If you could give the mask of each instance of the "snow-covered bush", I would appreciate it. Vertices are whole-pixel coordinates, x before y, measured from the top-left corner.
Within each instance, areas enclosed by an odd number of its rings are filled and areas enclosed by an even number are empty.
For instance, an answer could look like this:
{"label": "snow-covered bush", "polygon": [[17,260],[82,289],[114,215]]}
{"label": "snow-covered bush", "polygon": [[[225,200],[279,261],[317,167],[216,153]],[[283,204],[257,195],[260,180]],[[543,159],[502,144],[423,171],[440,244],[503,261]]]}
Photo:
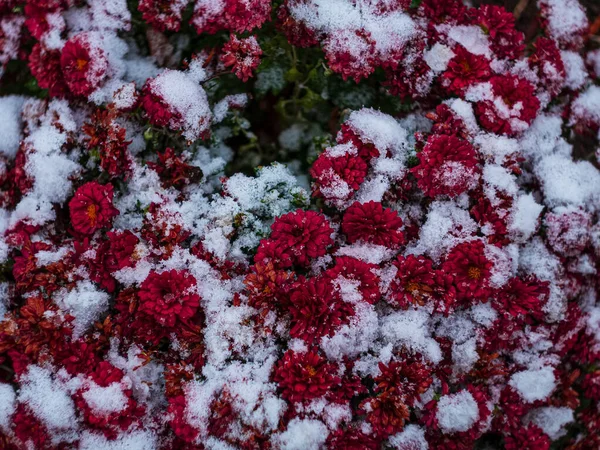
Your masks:
{"label": "snow-covered bush", "polygon": [[0,0],[0,449],[150,450],[155,449],[510,449],[600,449],[600,169],[600,50],[584,4],[576,0],[538,0],[517,18],[494,1],[478,6],[455,0]]}

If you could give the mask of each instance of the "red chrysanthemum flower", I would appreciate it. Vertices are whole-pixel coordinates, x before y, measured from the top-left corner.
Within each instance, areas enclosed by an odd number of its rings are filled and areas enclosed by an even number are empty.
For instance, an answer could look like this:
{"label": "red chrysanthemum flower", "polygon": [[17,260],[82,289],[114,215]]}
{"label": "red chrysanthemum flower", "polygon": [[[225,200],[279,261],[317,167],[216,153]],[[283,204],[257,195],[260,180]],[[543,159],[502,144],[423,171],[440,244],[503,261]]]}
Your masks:
{"label": "red chrysanthemum flower", "polygon": [[546,214],[544,218],[544,225],[546,228],[546,235],[547,241],[551,248],[562,256],[576,256],[582,253],[590,241],[590,230],[592,223],[592,218],[589,212],[582,209],[572,208],[556,208],[555,210]]}
{"label": "red chrysanthemum flower", "polygon": [[326,277],[316,277],[308,279],[299,279],[290,295],[289,309],[291,317],[291,325],[290,336],[300,338],[308,342],[319,341],[322,337],[333,335],[340,326],[347,323],[354,314],[354,306],[342,300],[339,294],[334,288],[330,279]]}
{"label": "red chrysanthemum flower", "polygon": [[385,438],[395,433],[402,431],[405,422],[409,417],[410,413],[408,408],[401,396],[392,390],[388,390],[381,393],[375,397],[366,399],[360,404],[360,408],[366,415],[367,421],[371,424],[376,435],[380,437]]}
{"label": "red chrysanthemum flower", "polygon": [[431,131],[433,135],[454,135],[458,137],[466,138],[468,134],[464,121],[453,112],[447,104],[441,104],[436,107],[435,112],[426,113],[426,117],[434,122]]}
{"label": "red chrysanthemum flower", "polygon": [[57,50],[48,50],[40,43],[36,43],[30,53],[28,66],[32,74],[35,78],[39,87],[43,89],[47,89],[50,96],[60,98],[65,96],[69,90],[62,73],[61,66],[61,53]]}
{"label": "red chrysanthemum flower", "polygon": [[269,17],[271,10],[271,0],[225,0],[216,6],[208,2],[197,2],[191,22],[198,34],[205,33],[213,34],[221,30],[228,30],[233,32],[242,33],[253,29],[263,24]]}
{"label": "red chrysanthemum flower", "polygon": [[346,30],[342,29],[328,35],[322,45],[323,50],[329,66],[333,71],[340,74],[344,80],[351,78],[357,83],[362,79],[368,77],[375,69],[375,43],[368,33],[362,30]]}
{"label": "red chrysanthemum flower", "polygon": [[405,243],[404,235],[401,229],[403,224],[402,220],[395,211],[388,208],[384,208],[380,202],[371,201],[367,203],[354,202],[346,211],[341,225],[343,233],[345,234],[349,243],[352,243],[360,241],[373,244],[386,246],[392,248],[397,248]]}
{"label": "red chrysanthemum flower", "polygon": [[110,243],[110,248],[109,252],[111,257],[115,263],[115,270],[119,270],[128,267],[134,267],[137,258],[135,253],[137,245],[140,241],[138,237],[129,230],[126,230],[122,232],[114,232],[110,231],[106,233]]}
{"label": "red chrysanthemum flower", "polygon": [[446,195],[454,197],[477,186],[481,170],[478,164],[477,150],[468,142],[452,135],[431,135],[422,151],[416,154],[420,164],[410,170],[417,179],[418,187],[430,197],[435,197],[441,195]]}
{"label": "red chrysanthemum flower", "polygon": [[388,294],[388,302],[393,306],[400,309],[407,309],[411,306],[421,305],[419,306],[429,305],[433,307],[436,312],[448,314],[456,302],[457,296],[455,287],[453,283],[453,276],[441,270],[433,270],[431,261],[428,257],[409,255],[405,257],[400,255],[394,263],[397,269],[396,276],[390,285],[390,290]]}
{"label": "red chrysanthemum flower", "polygon": [[171,270],[160,273],[152,271],[141,285],[138,295],[140,300],[139,310],[153,317],[159,323],[168,327],[173,327],[178,320],[184,324],[194,316],[200,306],[200,297],[195,291],[196,281],[194,277],[186,271]]}
{"label": "red chrysanthemum flower", "polygon": [[509,58],[513,59],[517,58],[523,53],[524,47],[524,34],[515,29],[515,16],[501,7],[493,5],[482,5],[478,10],[478,22],[483,31],[489,36],[492,50],[501,58]]}
{"label": "red chrysanthemum flower", "polygon": [[535,118],[540,107],[540,103],[534,92],[534,88],[530,82],[514,76],[504,75],[493,77],[490,81],[492,89],[490,94],[492,98],[477,102],[475,106],[475,112],[483,128],[498,134],[505,134],[509,136],[514,136],[528,128]]}
{"label": "red chrysanthemum flower", "polygon": [[452,249],[447,256],[445,261],[442,266],[443,271],[454,276],[454,282],[460,298],[469,298],[487,301],[490,291],[489,281],[493,264],[486,256],[484,244],[480,239],[459,244]]}
{"label": "red chrysanthemum flower", "polygon": [[504,436],[504,442],[506,450],[547,450],[550,448],[551,442],[549,438],[539,427],[534,424],[530,424],[526,426],[518,425],[509,428],[509,429]]}
{"label": "red chrysanthemum flower", "polygon": [[160,31],[179,31],[181,23],[183,10],[185,9],[189,2],[188,0],[140,0],[138,9],[142,14],[142,19]]}
{"label": "red chrysanthemum flower", "polygon": [[170,418],[169,423],[175,435],[187,443],[191,443],[197,438],[199,431],[187,422],[186,405],[187,407],[186,398],[183,394],[176,397],[169,398],[169,404],[168,411]]}
{"label": "red chrysanthemum flower", "polygon": [[245,278],[244,283],[248,291],[248,305],[258,308],[266,307],[267,308],[272,308],[277,305],[282,303],[282,299],[287,293],[287,291],[293,279],[293,273],[282,270],[276,270],[273,262],[270,261],[265,263],[259,262],[251,267],[251,272]]}
{"label": "red chrysanthemum flower", "polygon": [[559,94],[564,84],[566,76],[566,72],[564,64],[561,57],[560,51],[557,46],[555,41],[551,39],[543,37],[539,37],[534,44],[534,52],[529,58],[529,62],[533,67],[537,68],[537,72],[540,79],[540,86],[549,92],[553,95]]}
{"label": "red chrysanthemum flower", "polygon": [[71,222],[75,231],[84,235],[91,235],[97,230],[110,225],[112,218],[118,215],[119,211],[112,205],[113,193],[113,188],[112,184],[102,185],[96,182],[88,182],[79,188],[69,203]]}
{"label": "red chrysanthemum flower", "polygon": [[294,262],[294,258],[289,248],[281,246],[279,242],[268,239],[264,239],[260,243],[253,261],[257,264],[262,263],[272,263],[275,268],[280,269],[288,268],[292,266]]}
{"label": "red chrysanthemum flower", "polygon": [[423,0],[419,7],[422,14],[435,23],[443,23],[449,21],[463,21],[466,15],[467,7],[459,0]]}
{"label": "red chrysanthemum flower", "polygon": [[411,304],[423,305],[432,297],[435,283],[435,272],[433,268],[433,262],[428,258],[424,256],[409,255],[406,257],[400,255],[394,263],[397,269],[396,276],[390,286],[390,290],[389,299],[390,303],[403,309],[407,308]]}
{"label": "red chrysanthemum flower", "polygon": [[144,218],[141,234],[146,241],[153,246],[153,251],[164,259],[168,258],[172,253],[175,247],[183,242],[190,236],[191,232],[186,228],[180,213],[176,211],[171,211],[164,207],[164,204],[152,203],[149,207],[148,212]]}
{"label": "red chrysanthemum flower", "polygon": [[347,153],[342,156],[331,157],[326,151],[319,156],[310,169],[310,174],[314,181],[312,188],[314,196],[319,197],[336,204],[336,201],[344,201],[349,199],[355,191],[359,189],[367,174],[368,168],[364,160],[358,156]]}
{"label": "red chrysanthemum flower", "polygon": [[155,89],[152,80],[148,80],[142,90],[141,104],[148,117],[149,121],[154,125],[161,127],[170,126],[171,122],[174,124],[173,129],[178,128],[176,124],[180,124],[183,120],[180,113],[173,108],[157,93],[154,93]]}
{"label": "red chrysanthemum flower", "polygon": [[305,48],[317,45],[318,41],[315,35],[315,31],[306,26],[304,23],[296,21],[290,13],[289,6],[290,4],[294,5],[298,3],[298,0],[285,0],[284,4],[280,6],[277,12],[277,29],[285,35],[289,43],[295,47]]}
{"label": "red chrysanthemum flower", "polygon": [[403,402],[410,406],[414,406],[415,401],[419,400],[419,396],[425,392],[433,382],[430,370],[423,364],[417,361],[403,360],[405,361],[393,361],[386,365],[380,362],[379,365],[380,375],[375,378],[378,392],[393,391],[401,395]]}
{"label": "red chrysanthemum flower", "polygon": [[461,45],[458,45],[453,48],[455,55],[449,62],[446,71],[442,74],[441,83],[448,92],[459,95],[463,94],[466,88],[478,82],[486,81],[491,75],[491,70],[488,59],[481,55],[476,55],[470,52]]}
{"label": "red chrysanthemum flower", "polygon": [[380,279],[376,272],[378,265],[367,263],[352,257],[343,256],[336,258],[334,267],[326,271],[325,275],[329,277],[335,282],[338,278],[342,277],[346,280],[358,283],[358,291],[361,293],[363,300],[371,304],[378,302],[381,294],[379,287]]}
{"label": "red chrysanthemum flower", "polygon": [[340,383],[341,380],[337,374],[338,370],[337,366],[328,362],[315,351],[310,351],[303,353],[297,353],[289,349],[283,356],[276,366],[274,373],[274,379],[278,384],[284,398],[293,402],[299,402],[320,397],[329,392],[331,388]]}
{"label": "red chrysanthemum flower", "polygon": [[254,71],[260,64],[260,58],[263,53],[255,36],[239,39],[235,35],[231,35],[229,40],[223,47],[223,53],[221,56],[221,60],[225,67],[229,67],[238,78],[245,82],[252,76]]}
{"label": "red chrysanthemum flower", "polygon": [[[47,429],[43,425],[30,411],[24,404],[19,404],[12,418],[13,430],[16,437],[22,444],[22,447],[17,448],[29,448],[42,449],[49,448],[50,442],[50,436]],[[0,443],[2,443],[1,438]]]}
{"label": "red chrysanthemum flower", "polygon": [[130,170],[130,160],[128,152],[128,147],[131,142],[126,140],[126,129],[116,123],[116,112],[112,110],[102,110],[98,109],[93,114],[91,120],[83,125],[82,130],[85,134],[87,138],[87,146],[89,150],[97,149],[99,154],[101,167],[112,177],[116,177],[122,174],[128,175]]}
{"label": "red chrysanthemum flower", "polygon": [[202,170],[198,167],[186,163],[182,157],[176,154],[172,148],[166,148],[163,153],[158,153],[158,162],[148,162],[148,166],[157,172],[161,180],[161,184],[166,188],[172,186],[180,190],[191,183],[196,183],[200,181],[202,177]]}
{"label": "red chrysanthemum flower", "polygon": [[365,434],[357,427],[351,426],[344,429],[339,428],[334,432],[329,434],[326,444],[326,449],[362,450],[379,450],[381,447],[381,439],[375,436]]}
{"label": "red chrysanthemum flower", "polygon": [[354,127],[352,122],[347,121],[341,125],[341,127],[336,139],[339,144],[351,143],[358,151],[358,156],[364,160],[366,164],[369,164],[372,159],[380,156],[381,154],[380,150],[371,142],[368,136],[364,136],[362,130],[358,130]]}
{"label": "red chrysanthemum flower", "polygon": [[288,249],[293,258],[295,264],[306,266],[312,259],[326,255],[327,247],[333,243],[331,236],[333,230],[324,216],[313,211],[306,211],[299,209],[295,211],[276,218],[271,228],[272,232],[269,239],[285,249]]}
{"label": "red chrysanthemum flower", "polygon": [[72,93],[76,95],[87,96],[100,86],[107,75],[108,67],[108,61],[102,48],[97,44],[96,40],[89,33],[80,33],[68,40],[62,50],[60,62],[64,78]]}
{"label": "red chrysanthemum flower", "polygon": [[[82,411],[84,420],[89,427],[99,429],[110,439],[115,439],[120,431],[125,431],[143,415],[145,408],[137,404],[133,397],[132,389],[126,389],[122,386],[117,387],[120,393],[122,403],[117,411],[107,408],[98,397],[98,393],[94,393],[93,386],[88,386],[84,384],[83,388],[78,391],[74,397],[76,405]],[[107,388],[115,383],[119,384],[125,378],[122,370],[105,361],[101,361],[89,378],[101,388]]]}
{"label": "red chrysanthemum flower", "polygon": [[546,300],[549,294],[548,282],[542,282],[533,277],[526,279],[515,277],[510,280],[494,297],[494,305],[498,311],[509,314],[514,317],[521,316],[532,317],[540,320],[543,316],[542,307]]}

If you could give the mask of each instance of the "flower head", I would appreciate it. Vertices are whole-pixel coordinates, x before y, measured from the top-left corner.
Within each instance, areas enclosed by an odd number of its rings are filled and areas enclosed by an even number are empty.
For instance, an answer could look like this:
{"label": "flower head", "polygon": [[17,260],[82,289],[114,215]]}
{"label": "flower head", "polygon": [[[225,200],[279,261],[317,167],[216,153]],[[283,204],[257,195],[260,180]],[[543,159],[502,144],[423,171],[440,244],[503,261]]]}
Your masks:
{"label": "flower head", "polygon": [[231,35],[230,40],[224,45],[221,60],[225,66],[231,68],[232,72],[240,79],[245,82],[251,77],[260,63],[260,57],[263,53],[255,36],[242,39],[237,38],[235,35]]}
{"label": "flower head", "polygon": [[296,211],[286,214],[277,218],[271,227],[272,232],[269,239],[292,255],[294,263],[304,266],[308,264],[310,260],[325,255],[328,246],[333,243],[331,236],[333,230],[323,215],[312,211],[296,210]]}
{"label": "flower head", "polygon": [[430,197],[435,197],[441,195],[446,195],[454,197],[477,186],[481,170],[478,163],[477,153],[474,147],[468,142],[453,135],[431,135],[422,151],[417,154],[420,164],[410,170],[417,179],[418,187]]}
{"label": "flower head", "polygon": [[332,387],[340,382],[340,378],[337,375],[337,367],[333,364],[329,363],[315,351],[310,351],[303,353],[298,353],[288,349],[275,368],[274,378],[282,392],[282,396],[288,400],[294,402],[299,402],[309,400],[320,397],[327,393]]}
{"label": "flower head", "polygon": [[60,62],[64,78],[69,88],[74,95],[87,96],[100,86],[106,77],[108,69],[108,61],[102,48],[97,44],[97,37],[87,33],[80,33],[68,40],[62,50]]}
{"label": "flower head", "polygon": [[174,327],[177,321],[185,323],[194,316],[200,305],[200,296],[195,292],[196,280],[192,275],[185,271],[170,270],[159,273],[152,271],[141,285],[138,295],[140,300],[139,310],[152,317],[159,323],[168,327]]}
{"label": "flower head", "polygon": [[79,188],[69,203],[71,222],[75,231],[84,235],[91,235],[97,230],[110,225],[112,218],[118,215],[119,211],[112,205],[113,193],[113,186],[109,184],[103,186],[96,182],[88,182]]}
{"label": "flower head", "polygon": [[393,248],[397,248],[405,243],[404,235],[401,229],[403,224],[402,220],[395,211],[388,208],[384,208],[380,202],[371,201],[367,203],[354,202],[346,211],[342,223],[342,230],[347,237],[348,242],[352,243],[360,241],[373,244],[387,246]]}

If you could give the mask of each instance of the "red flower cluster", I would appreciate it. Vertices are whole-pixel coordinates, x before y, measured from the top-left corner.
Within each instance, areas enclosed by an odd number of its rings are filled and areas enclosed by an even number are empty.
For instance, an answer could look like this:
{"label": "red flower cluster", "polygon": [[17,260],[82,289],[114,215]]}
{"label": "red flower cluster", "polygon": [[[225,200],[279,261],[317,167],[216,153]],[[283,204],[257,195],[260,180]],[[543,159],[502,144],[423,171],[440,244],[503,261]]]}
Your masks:
{"label": "red flower cluster", "polygon": [[455,0],[282,0],[142,0],[134,5],[124,0],[0,0],[0,132],[0,449],[138,448],[164,450],[217,448],[264,449],[470,449],[484,447],[600,449],[600,277],[600,172],[591,162],[600,137],[600,58],[584,8],[577,0],[541,0],[527,37],[520,30],[531,15],[528,9],[519,19],[496,4]]}
{"label": "red flower cluster", "polygon": [[260,57],[263,53],[254,35],[244,39],[239,39],[233,34],[229,41],[224,45],[221,60],[225,66],[231,68],[232,72],[240,79],[245,82],[252,76],[254,71],[260,64]]}

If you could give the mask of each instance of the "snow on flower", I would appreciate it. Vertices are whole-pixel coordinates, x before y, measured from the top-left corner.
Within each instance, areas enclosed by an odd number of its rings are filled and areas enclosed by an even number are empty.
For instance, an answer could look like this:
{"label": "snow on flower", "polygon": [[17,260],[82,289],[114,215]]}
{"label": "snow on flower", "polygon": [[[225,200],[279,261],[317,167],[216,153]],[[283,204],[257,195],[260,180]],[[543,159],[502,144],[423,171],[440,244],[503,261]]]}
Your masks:
{"label": "snow on flower", "polygon": [[0,449],[165,450],[184,449],[365,450],[600,448],[600,309],[598,305],[600,246],[600,54],[594,6],[583,0],[539,0],[512,14],[497,1],[427,0],[86,0],[0,0]]}

